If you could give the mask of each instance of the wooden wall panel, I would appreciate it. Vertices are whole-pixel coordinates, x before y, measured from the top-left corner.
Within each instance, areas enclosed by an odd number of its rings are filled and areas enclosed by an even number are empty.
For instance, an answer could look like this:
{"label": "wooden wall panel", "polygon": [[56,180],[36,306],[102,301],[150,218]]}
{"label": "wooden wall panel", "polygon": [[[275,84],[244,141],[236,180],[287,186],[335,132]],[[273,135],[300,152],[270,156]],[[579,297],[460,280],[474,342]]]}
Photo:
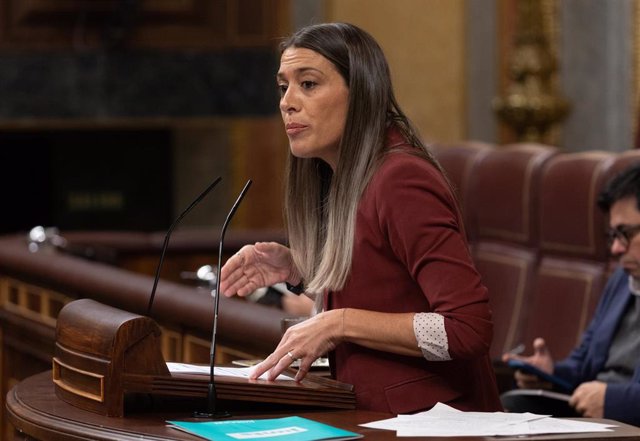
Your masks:
{"label": "wooden wall panel", "polygon": [[286,21],[288,0],[142,0],[138,2],[123,2],[115,0],[0,0],[0,48],[9,49],[97,48],[116,45],[125,45],[129,47],[178,49],[183,48],[210,49],[226,47],[268,46],[273,45],[274,37],[282,35],[282,23]]}
{"label": "wooden wall panel", "polygon": [[372,35],[382,47],[389,62],[397,98],[401,106],[427,141],[452,142],[466,138],[465,117],[466,96],[465,73],[465,3],[461,0],[405,0],[400,4],[384,0],[327,0],[327,20],[332,21],[346,21],[361,27]]}
{"label": "wooden wall panel", "polygon": [[253,183],[233,222],[235,228],[254,229],[271,229],[283,227],[283,196],[284,176],[286,168],[287,153],[289,149],[281,118],[277,115],[269,118],[237,119],[230,124],[230,133],[234,186],[234,194],[239,194],[247,179],[252,179]]}

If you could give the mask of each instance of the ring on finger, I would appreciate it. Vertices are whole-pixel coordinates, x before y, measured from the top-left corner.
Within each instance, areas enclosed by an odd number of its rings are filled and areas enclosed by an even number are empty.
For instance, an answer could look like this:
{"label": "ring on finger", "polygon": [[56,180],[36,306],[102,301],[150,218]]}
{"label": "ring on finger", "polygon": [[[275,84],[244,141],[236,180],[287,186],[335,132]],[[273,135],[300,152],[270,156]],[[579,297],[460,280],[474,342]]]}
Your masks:
{"label": "ring on finger", "polygon": [[287,355],[293,360],[295,360],[296,359],[292,352],[290,351],[288,351],[286,355]]}

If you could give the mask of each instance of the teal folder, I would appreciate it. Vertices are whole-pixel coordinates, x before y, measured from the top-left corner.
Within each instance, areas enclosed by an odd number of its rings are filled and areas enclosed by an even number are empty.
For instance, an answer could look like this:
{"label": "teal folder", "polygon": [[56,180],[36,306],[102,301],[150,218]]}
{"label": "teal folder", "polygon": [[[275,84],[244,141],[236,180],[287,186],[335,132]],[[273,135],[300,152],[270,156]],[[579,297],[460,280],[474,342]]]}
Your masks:
{"label": "teal folder", "polygon": [[361,434],[348,431],[301,417],[294,416],[285,418],[267,419],[256,419],[197,422],[175,421],[166,421],[174,428],[185,431],[208,440],[223,441],[249,441],[253,440],[274,441],[303,441],[326,440],[345,440],[361,438]]}

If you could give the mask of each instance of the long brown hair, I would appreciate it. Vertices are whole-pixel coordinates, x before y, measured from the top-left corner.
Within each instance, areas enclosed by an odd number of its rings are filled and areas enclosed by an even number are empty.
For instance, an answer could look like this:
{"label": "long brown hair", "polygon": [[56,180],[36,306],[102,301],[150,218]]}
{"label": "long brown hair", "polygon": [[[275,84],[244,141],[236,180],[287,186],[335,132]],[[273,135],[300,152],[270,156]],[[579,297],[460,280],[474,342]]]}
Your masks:
{"label": "long brown hair", "polygon": [[343,23],[327,23],[303,28],[281,43],[281,52],[291,47],[310,49],[332,62],[346,82],[349,92],[347,119],[339,147],[339,155],[335,172],[323,160],[312,158],[299,158],[289,155],[285,188],[285,222],[288,232],[293,260],[310,293],[341,290],[347,280],[351,266],[356,214],[358,203],[384,152],[385,131],[394,124],[405,137],[407,143],[416,147],[415,153],[441,168],[419,138],[416,131],[398,105],[394,95],[389,68],[382,50],[372,36],[354,25]]}

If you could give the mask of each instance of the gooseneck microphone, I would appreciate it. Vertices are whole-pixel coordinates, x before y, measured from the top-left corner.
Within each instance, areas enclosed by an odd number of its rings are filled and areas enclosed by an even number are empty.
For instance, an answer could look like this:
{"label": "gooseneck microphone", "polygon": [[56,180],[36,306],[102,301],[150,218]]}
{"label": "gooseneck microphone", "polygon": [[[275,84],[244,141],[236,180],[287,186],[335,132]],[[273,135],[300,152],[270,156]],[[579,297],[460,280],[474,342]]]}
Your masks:
{"label": "gooseneck microphone", "polygon": [[157,266],[153,285],[147,309],[146,315],[149,316],[152,308],[156,291],[160,276],[160,272],[162,267],[165,255],[167,250],[170,237],[173,230],[187,213],[188,214],[222,179],[221,177],[217,177],[187,208],[179,215],[166,232],[158,265]]}
{"label": "gooseneck microphone", "polygon": [[204,412],[196,411],[193,416],[200,418],[222,418],[230,416],[229,412],[223,411],[217,411],[216,406],[217,396],[215,386],[214,368],[216,351],[216,339],[220,291],[220,278],[224,239],[227,228],[238,207],[252,183],[252,181],[248,180],[228,214],[224,223],[220,234],[215,293],[213,327],[210,352],[210,372],[207,401],[207,410]]}

